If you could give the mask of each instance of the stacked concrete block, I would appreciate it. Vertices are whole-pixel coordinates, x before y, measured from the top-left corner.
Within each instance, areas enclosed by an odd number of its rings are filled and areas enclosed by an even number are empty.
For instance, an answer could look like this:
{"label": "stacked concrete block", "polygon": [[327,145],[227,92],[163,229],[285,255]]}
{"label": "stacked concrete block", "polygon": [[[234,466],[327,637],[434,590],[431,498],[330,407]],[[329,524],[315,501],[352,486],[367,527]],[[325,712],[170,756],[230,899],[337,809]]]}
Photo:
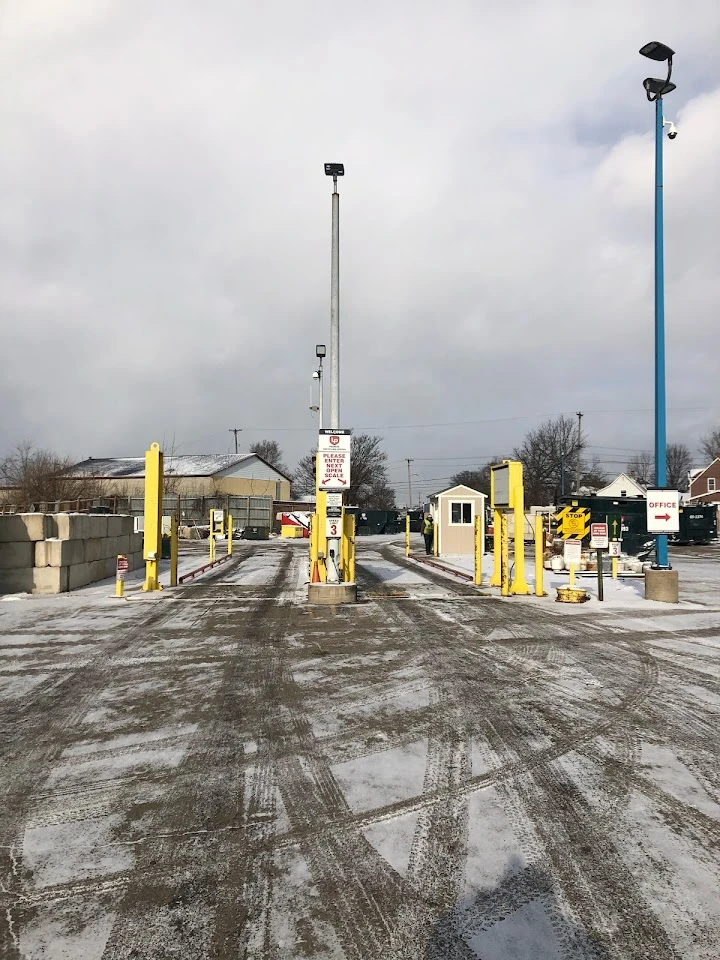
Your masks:
{"label": "stacked concrete block", "polygon": [[131,571],[142,565],[142,534],[135,534],[133,517],[74,514],[26,514],[0,517],[0,593],[21,592],[44,593],[59,593],[115,576],[117,555],[126,555]]}

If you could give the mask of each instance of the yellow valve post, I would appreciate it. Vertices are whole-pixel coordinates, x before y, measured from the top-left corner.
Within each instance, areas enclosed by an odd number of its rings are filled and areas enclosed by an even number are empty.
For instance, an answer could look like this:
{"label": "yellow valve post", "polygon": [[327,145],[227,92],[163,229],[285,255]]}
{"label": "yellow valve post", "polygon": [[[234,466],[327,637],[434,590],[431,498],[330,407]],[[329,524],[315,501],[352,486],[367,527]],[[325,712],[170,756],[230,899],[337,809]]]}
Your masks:
{"label": "yellow valve post", "polygon": [[489,584],[496,587],[501,585],[501,537],[502,513],[499,509],[494,509],[493,514],[493,573]]}
{"label": "yellow valve post", "polygon": [[170,586],[178,586],[178,550],[179,546],[178,539],[178,520],[176,516],[172,514],[171,519],[170,533],[171,541],[171,553],[170,576]]}
{"label": "yellow valve post", "polygon": [[612,579],[617,579],[618,571],[618,557],[612,557]]}
{"label": "yellow valve post", "polygon": [[233,548],[233,518],[231,514],[228,514],[227,537],[228,535],[228,556],[232,556]]}
{"label": "yellow valve post", "polygon": [[405,554],[408,558],[410,554],[410,516],[408,511],[406,518],[405,541]]}
{"label": "yellow valve post", "polygon": [[482,565],[483,547],[482,540],[483,518],[479,515],[475,517],[474,565],[474,582],[478,587],[482,582]]}
{"label": "yellow valve post", "polygon": [[501,543],[500,545],[501,567],[501,595],[505,597],[510,596],[509,557],[509,523],[507,514],[501,513],[500,534]]}
{"label": "yellow valve post", "polygon": [[537,514],[535,520],[535,596],[540,597],[545,596],[544,587],[544,535],[542,514]]}
{"label": "yellow valve post", "polygon": [[162,552],[162,494],[163,472],[163,454],[158,443],[154,442],[146,452],[145,459],[144,531],[144,539],[143,556],[146,563],[146,577],[142,590],[148,592],[162,589],[159,580],[159,564]]}
{"label": "yellow valve post", "polygon": [[570,563],[569,568],[569,586],[574,588],[575,580],[575,565]]}

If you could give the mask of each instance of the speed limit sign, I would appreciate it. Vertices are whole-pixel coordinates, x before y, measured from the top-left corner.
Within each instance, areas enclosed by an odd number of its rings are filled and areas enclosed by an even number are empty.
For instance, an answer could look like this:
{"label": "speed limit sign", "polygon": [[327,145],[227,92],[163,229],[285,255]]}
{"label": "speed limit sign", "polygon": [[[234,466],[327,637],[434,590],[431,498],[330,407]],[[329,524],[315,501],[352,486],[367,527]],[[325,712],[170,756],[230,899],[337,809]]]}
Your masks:
{"label": "speed limit sign", "polygon": [[341,525],[342,523],[341,518],[328,517],[326,521],[326,538],[336,539],[341,536]]}

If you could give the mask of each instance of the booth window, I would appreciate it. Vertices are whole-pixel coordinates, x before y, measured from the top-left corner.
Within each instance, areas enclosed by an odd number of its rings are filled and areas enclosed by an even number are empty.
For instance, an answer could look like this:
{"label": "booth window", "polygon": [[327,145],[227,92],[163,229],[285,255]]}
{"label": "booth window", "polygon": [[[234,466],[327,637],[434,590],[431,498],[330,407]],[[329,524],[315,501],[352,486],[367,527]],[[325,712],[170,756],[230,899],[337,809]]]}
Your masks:
{"label": "booth window", "polygon": [[450,522],[452,525],[473,524],[473,506],[472,502],[450,502]]}

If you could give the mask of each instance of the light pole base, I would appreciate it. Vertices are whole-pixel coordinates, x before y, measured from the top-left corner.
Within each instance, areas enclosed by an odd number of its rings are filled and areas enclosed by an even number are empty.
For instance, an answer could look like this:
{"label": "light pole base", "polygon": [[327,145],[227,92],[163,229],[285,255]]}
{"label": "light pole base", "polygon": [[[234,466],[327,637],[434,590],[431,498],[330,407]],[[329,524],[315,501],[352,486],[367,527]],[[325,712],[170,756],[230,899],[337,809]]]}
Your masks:
{"label": "light pole base", "polygon": [[357,583],[310,583],[308,586],[308,602],[316,604],[335,605],[357,603]]}
{"label": "light pole base", "polygon": [[647,569],[645,573],[645,599],[673,603],[679,603],[679,579],[677,570]]}

